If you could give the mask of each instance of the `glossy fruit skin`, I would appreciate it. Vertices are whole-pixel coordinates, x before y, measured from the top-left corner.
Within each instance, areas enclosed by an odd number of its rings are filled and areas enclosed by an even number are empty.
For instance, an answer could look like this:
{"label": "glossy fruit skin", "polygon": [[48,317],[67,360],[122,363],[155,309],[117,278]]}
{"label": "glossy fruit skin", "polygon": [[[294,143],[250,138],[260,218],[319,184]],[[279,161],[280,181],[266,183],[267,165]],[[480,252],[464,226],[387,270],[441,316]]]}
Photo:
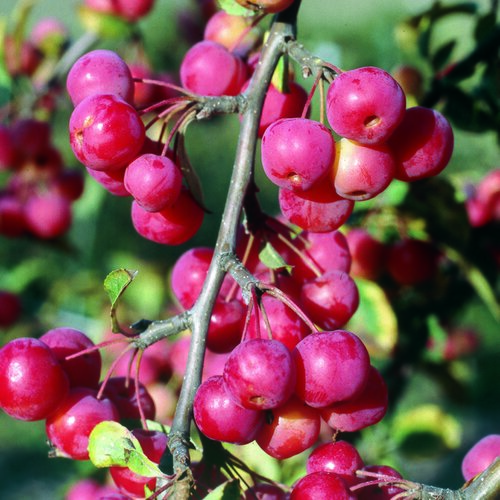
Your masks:
{"label": "glossy fruit skin", "polygon": [[225,388],[222,376],[214,376],[207,379],[198,389],[194,398],[193,411],[195,423],[203,434],[211,439],[237,444],[247,444],[254,440],[264,422],[264,413],[260,411],[250,410],[237,405],[228,394]]}
{"label": "glossy fruit skin", "polygon": [[333,201],[321,202],[323,201],[312,201],[303,193],[298,193],[285,189],[279,189],[279,204],[282,213],[289,222],[311,232],[329,232],[339,228],[343,224],[345,223],[351,214],[355,203],[338,195],[332,190]]}
{"label": "glossy fruit skin", "polygon": [[403,118],[405,112],[406,100],[403,90],[392,76],[380,68],[372,67],[362,67],[341,73],[336,77],[330,86],[327,95],[327,118],[333,130],[339,135],[362,144],[380,144],[386,141]]}
{"label": "glossy fruit skin", "polygon": [[31,421],[42,420],[54,412],[67,395],[69,388],[68,378],[55,356],[47,345],[38,339],[30,338],[17,338],[4,345],[0,350],[0,408],[12,417],[20,420]]}
{"label": "glossy fruit skin", "polygon": [[123,197],[131,196],[124,184],[124,175],[127,167],[126,166],[119,169],[104,171],[97,170],[86,167],[87,173],[105,189],[113,195]]}
{"label": "glossy fruit skin", "polygon": [[350,492],[349,487],[342,477],[332,472],[326,472],[316,472],[308,474],[295,483],[290,496],[290,500],[314,500],[323,499],[348,500],[355,500],[356,496]]}
{"label": "glossy fruit skin", "polygon": [[350,487],[360,481],[356,476],[356,470],[361,469],[365,464],[356,448],[348,442],[343,440],[338,441],[330,442],[323,444],[314,449],[309,456],[306,462],[306,470],[308,474],[322,471],[335,473],[341,476]]}
{"label": "glossy fruit skin", "polygon": [[454,143],[453,131],[448,121],[442,114],[435,110],[418,106],[407,109],[403,120],[394,132],[388,142],[396,162],[395,177],[400,180],[410,182],[437,175],[445,168],[451,159]]}
{"label": "glossy fruit skin", "polygon": [[73,328],[65,327],[59,327],[48,331],[40,337],[40,340],[49,346],[65,371],[68,377],[71,387],[82,387],[97,388],[100,379],[102,362],[100,353],[97,349],[69,360],[65,359],[67,357],[87,349],[91,349],[95,346],[91,339],[82,332]]}
{"label": "glossy fruit skin", "polygon": [[307,280],[302,286],[300,299],[304,309],[307,313],[312,321],[324,329],[331,330],[344,326],[353,315],[359,306],[359,294],[357,286],[354,280],[345,272],[336,270],[332,270],[323,273],[322,275]]}
{"label": "glossy fruit skin", "polygon": [[124,178],[124,185],[127,190],[134,198],[141,207],[150,212],[157,212],[173,204],[177,199],[180,193],[182,184],[182,175],[179,169],[172,160],[164,156],[160,156],[152,154],[145,154],[140,156],[130,163],[125,171]]}
{"label": "glossy fruit skin", "polygon": [[464,479],[468,481],[485,470],[500,454],[500,434],[490,434],[479,440],[466,454],[463,459],[461,468]]}
{"label": "glossy fruit skin", "polygon": [[264,424],[258,433],[256,440],[257,444],[269,455],[280,460],[292,457],[304,451],[313,445],[318,438],[320,429],[320,421],[319,412],[315,409],[310,407],[293,395],[285,404],[279,407],[268,411]]}
{"label": "glossy fruit skin", "polygon": [[237,404],[249,409],[262,410],[276,408],[283,405],[292,395],[295,384],[295,366],[291,353],[283,344],[276,340],[264,339],[251,339],[241,343],[233,349],[228,358],[224,367],[223,378],[225,388]]}
{"label": "glossy fruit skin", "polygon": [[88,460],[89,456],[87,448],[90,433],[97,424],[105,420],[119,421],[120,417],[117,409],[109,399],[105,398],[99,400],[96,398],[97,392],[87,388],[73,388],[59,406],[46,420],[46,431],[51,444],[57,449],[59,454],[77,460]]}
{"label": "glossy fruit skin", "polygon": [[72,213],[70,201],[66,197],[53,193],[48,192],[41,194],[37,194],[29,198],[24,207],[24,219],[30,232],[39,238],[44,239],[53,239],[67,232],[71,225],[72,221]]}
{"label": "glossy fruit skin", "polygon": [[173,245],[179,245],[187,241],[196,234],[203,221],[204,215],[203,209],[197,204],[191,195],[187,190],[182,189],[178,198],[173,204],[158,212],[149,212],[145,210],[135,201],[132,203],[131,212],[131,216],[134,227],[139,234],[145,238],[160,244]]}
{"label": "glossy fruit skin", "polygon": [[245,81],[247,76],[247,70],[243,61],[237,56],[228,51],[225,47],[215,42],[204,40],[192,46],[185,55],[180,67],[180,77],[183,87],[197,94],[210,96],[237,95]]}
{"label": "glossy fruit skin", "polygon": [[74,106],[78,105],[86,96],[97,94],[113,94],[121,98],[129,103],[133,103],[134,88],[134,84],[129,67],[119,55],[111,50],[98,49],[89,52],[80,57],[73,65],[68,74],[66,81],[66,87]]}
{"label": "glossy fruit skin", "polygon": [[244,328],[246,313],[246,306],[239,299],[234,299],[227,301],[218,299],[215,303],[211,315],[209,328],[207,333],[206,344],[208,349],[215,353],[230,353],[240,342]]}
{"label": "glossy fruit skin", "polygon": [[[134,497],[144,497],[145,493],[145,485],[149,490],[154,491],[156,484],[156,478],[149,478],[136,474],[126,467],[110,467],[110,474],[114,482],[119,488],[123,492]],[[161,432],[142,429],[133,429],[132,433],[138,440],[145,455],[155,464],[159,464],[163,453],[167,447],[168,441],[167,435]]]}
{"label": "glossy fruit skin", "polygon": [[213,256],[213,249],[209,247],[196,247],[188,250],[179,257],[173,266],[170,278],[170,282],[173,294],[183,308],[188,309],[193,306],[202,288],[211,261]]}
{"label": "glossy fruit skin", "polygon": [[345,138],[337,142],[337,153],[332,171],[332,176],[336,192],[342,197],[356,201],[362,201],[374,198],[388,187],[395,175],[395,164],[392,152],[385,144],[373,145],[364,145]]}
{"label": "glossy fruit skin", "polygon": [[331,167],[335,156],[335,144],[331,132],[321,123],[305,118],[285,118],[272,123],[266,130],[262,138],[261,158],[264,170],[268,178],[279,187],[296,191],[304,191],[309,189],[327,174]]}
{"label": "glossy fruit skin", "polygon": [[113,170],[122,168],[133,160],[142,148],[145,137],[145,129],[140,117],[132,106],[115,95],[109,94],[97,94],[86,97],[75,107],[69,121],[70,144],[75,155],[79,161],[87,167],[97,170]]}
{"label": "glossy fruit skin", "polygon": [[368,351],[360,339],[354,334],[345,330],[315,332],[304,338],[295,348],[293,352],[297,369],[297,381],[295,392],[298,397],[314,408],[323,408],[337,402],[351,399],[362,392],[367,382],[370,368],[370,361]]}
{"label": "glossy fruit skin", "polygon": [[352,399],[332,404],[332,405],[321,409],[321,415],[324,421],[331,427],[342,432],[354,432],[375,424],[379,422],[384,416],[388,407],[388,393],[386,384],[378,370],[371,366],[367,378],[366,384],[362,392]]}

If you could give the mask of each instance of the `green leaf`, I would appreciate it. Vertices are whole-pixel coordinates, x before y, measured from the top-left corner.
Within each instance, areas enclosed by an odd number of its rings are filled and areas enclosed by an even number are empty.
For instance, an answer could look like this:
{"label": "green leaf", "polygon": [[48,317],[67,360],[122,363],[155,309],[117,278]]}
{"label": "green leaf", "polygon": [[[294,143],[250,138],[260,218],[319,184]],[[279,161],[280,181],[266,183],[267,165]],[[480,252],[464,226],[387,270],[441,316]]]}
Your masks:
{"label": "green leaf", "polygon": [[112,322],[112,330],[114,333],[121,332],[121,330],[117,320],[116,313],[117,305],[119,299],[126,289],[134,279],[137,274],[137,271],[128,270],[123,268],[115,270],[108,274],[104,281],[104,287],[111,301],[111,307],[110,314]]}
{"label": "green leaf", "polygon": [[272,77],[272,83],[280,93],[289,93],[289,58],[287,54],[285,54],[280,57]]}
{"label": "green leaf", "polygon": [[431,63],[434,70],[437,71],[443,68],[447,64],[454,49],[456,45],[456,40],[452,40],[446,43],[445,43],[434,52],[431,59]]}
{"label": "green leaf", "polygon": [[81,22],[87,31],[94,33],[104,38],[115,39],[125,38],[131,34],[132,30],[132,24],[126,20],[113,15],[101,12],[97,12],[92,9],[82,5],[78,7],[78,14]]}
{"label": "green leaf", "polygon": [[266,242],[265,246],[259,253],[259,257],[260,261],[270,269],[281,269],[285,268],[287,271],[291,271],[293,267],[288,265],[283,258],[270,242]]}
{"label": "green leaf", "polygon": [[210,492],[207,496],[204,497],[204,500],[239,500],[241,497],[239,483],[236,479],[232,479],[223,483]]}
{"label": "green leaf", "polygon": [[98,468],[104,468],[114,466],[126,467],[137,474],[147,477],[158,477],[163,475],[157,464],[151,461],[144,453],[137,438],[133,435],[131,431],[117,422],[111,421],[104,421],[96,425],[89,436],[89,442],[88,449],[91,462]]}
{"label": "green leaf", "polygon": [[217,0],[219,7],[229,14],[237,16],[245,16],[254,15],[253,11],[246,8],[239,4],[234,0]]}

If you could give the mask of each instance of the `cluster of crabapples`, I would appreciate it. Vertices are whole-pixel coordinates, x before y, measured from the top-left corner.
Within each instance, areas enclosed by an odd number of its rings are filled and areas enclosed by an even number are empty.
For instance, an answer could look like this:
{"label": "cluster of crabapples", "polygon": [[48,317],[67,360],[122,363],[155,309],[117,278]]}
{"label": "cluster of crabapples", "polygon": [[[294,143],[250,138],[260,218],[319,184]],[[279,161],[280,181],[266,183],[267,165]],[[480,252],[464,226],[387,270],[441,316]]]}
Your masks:
{"label": "cluster of crabapples", "polygon": [[[46,332],[38,338],[22,337],[11,340],[0,349],[0,408],[11,417],[23,421],[36,421],[45,420],[46,433],[54,456],[65,457],[77,460],[89,460],[88,445],[90,433],[97,424],[103,421],[136,421],[140,419],[154,419],[156,410],[153,398],[142,383],[129,377],[111,373],[101,381],[102,356],[100,352],[89,337],[79,330],[68,327],[58,327]],[[143,497],[145,484],[154,490],[155,480],[139,476],[123,467],[110,467],[109,472],[115,484],[124,494],[120,498]],[[158,463],[167,446],[167,435],[161,432],[138,427],[132,430],[148,457]],[[157,363],[167,363],[163,354],[158,356]]]}
{"label": "cluster of crabapples", "polygon": [[80,170],[66,168],[61,154],[52,142],[52,132],[48,122],[29,118],[16,120],[11,126],[0,125],[0,171],[5,171],[9,176],[5,186],[0,194],[0,235],[12,238],[28,234],[40,239],[51,239],[62,235],[70,228],[72,220],[72,203],[81,196],[84,186],[84,178]]}

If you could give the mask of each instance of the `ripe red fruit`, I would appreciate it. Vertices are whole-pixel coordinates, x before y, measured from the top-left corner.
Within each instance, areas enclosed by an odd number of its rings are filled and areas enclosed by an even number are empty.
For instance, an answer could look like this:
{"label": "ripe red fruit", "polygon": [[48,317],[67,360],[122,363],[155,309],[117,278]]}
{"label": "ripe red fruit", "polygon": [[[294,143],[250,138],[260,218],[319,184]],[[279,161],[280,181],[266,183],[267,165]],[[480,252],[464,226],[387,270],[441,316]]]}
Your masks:
{"label": "ripe red fruit", "polygon": [[122,168],[133,160],[142,148],[145,137],[145,130],[141,119],[136,110],[129,104],[115,95],[107,94],[96,94],[85,97],[75,108],[69,121],[70,145],[77,159],[87,167],[97,170],[113,170]]}
{"label": "ripe red fruit", "polygon": [[9,342],[0,349],[0,408],[13,418],[29,421],[42,420],[55,411],[68,394],[69,384],[67,376],[53,353],[47,345],[38,339],[30,338],[18,338]]}
{"label": "ripe red fruit", "polygon": [[373,145],[365,145],[343,138],[337,144],[337,153],[332,171],[332,176],[335,189],[340,196],[356,201],[361,201],[371,199],[386,189],[394,178],[395,164],[391,151],[385,144]]}
{"label": "ripe red fruit", "polygon": [[130,196],[130,194],[124,184],[124,176],[127,166],[117,169],[105,171],[96,170],[86,167],[88,174],[109,192],[114,195],[123,197]]}
{"label": "ripe red fruit", "polygon": [[309,405],[315,408],[323,408],[337,402],[352,399],[362,392],[368,380],[370,368],[370,361],[368,351],[360,339],[353,333],[343,330],[315,332],[304,338],[295,348],[293,352],[297,370],[297,382],[295,390],[296,394]]}
{"label": "ripe red fruit", "polygon": [[387,269],[391,277],[399,284],[411,286],[426,282],[433,278],[438,269],[438,253],[436,249],[430,242],[410,238],[406,238],[394,243],[389,247],[387,255]]}
{"label": "ripe red fruit", "polygon": [[496,434],[491,434],[484,437],[472,446],[463,458],[462,465],[462,474],[466,481],[468,481],[488,468],[495,459],[500,456],[500,435]]}
{"label": "ripe red fruit", "polygon": [[68,74],[66,82],[67,90],[74,106],[78,105],[84,98],[90,95],[101,94],[113,94],[130,103],[133,103],[134,84],[130,70],[128,66],[122,58],[116,53],[110,50],[98,49],[89,52],[80,57],[73,65]]}
{"label": "ripe red fruit", "polygon": [[33,195],[27,201],[24,207],[24,218],[28,229],[36,236],[43,239],[50,239],[60,236],[66,232],[71,225],[72,219],[72,214],[70,201],[67,198],[56,193],[46,192],[47,193]]}
{"label": "ripe red fruit", "polygon": [[125,170],[124,179],[124,185],[127,190],[134,198],[141,207],[150,212],[157,212],[173,204],[177,199],[180,193],[182,184],[182,175],[180,170],[174,162],[167,157],[151,154],[144,154],[135,159]]}
{"label": "ripe red fruit", "polygon": [[307,280],[303,285],[301,291],[301,302],[304,309],[313,321],[322,328],[327,329],[334,329],[344,326],[353,315],[359,306],[359,294],[357,286],[354,280],[346,273],[342,271],[333,270],[326,272],[319,276]]}
{"label": "ripe red fruit", "polygon": [[[120,490],[128,495],[141,498],[145,496],[145,489],[146,485],[150,491],[154,491],[156,484],[156,478],[151,478],[142,476],[135,473],[126,467],[115,467],[109,469],[111,477],[116,485]],[[155,464],[159,464],[168,443],[167,435],[161,432],[143,429],[133,429],[131,432],[138,440],[145,455]]]}
{"label": "ripe red fruit", "polygon": [[86,388],[73,388],[57,409],[46,419],[46,433],[51,443],[57,450],[58,454],[77,460],[87,460],[89,456],[87,448],[90,433],[98,423],[109,420],[119,421],[120,416],[114,404],[108,398],[96,399],[96,391]]}
{"label": "ripe red fruit", "polygon": [[388,404],[388,396],[387,387],[380,373],[372,365],[368,374],[366,384],[362,392],[352,399],[336,403],[330,406],[321,409],[321,416],[329,426],[336,430],[343,432],[354,432],[379,422],[384,416],[387,410]]}
{"label": "ripe red fruit", "polygon": [[79,330],[67,327],[53,328],[40,337],[40,340],[49,346],[63,368],[68,377],[71,387],[82,387],[97,388],[100,378],[102,361],[100,353],[97,349],[69,360],[64,358],[80,352],[94,347],[92,340]]}
{"label": "ripe red fruit", "polygon": [[233,299],[229,301],[221,300],[216,301],[212,311],[206,342],[207,348],[216,353],[225,353],[229,352],[240,343],[244,327],[246,314],[246,307],[239,299]]}
{"label": "ripe red fruit", "polygon": [[180,65],[180,77],[183,87],[197,94],[210,96],[237,95],[245,81],[247,76],[247,69],[242,59],[227,50],[227,48],[215,42],[204,40],[192,46],[185,55]]}
{"label": "ripe red fruit", "polygon": [[259,446],[269,455],[280,460],[292,457],[304,451],[313,445],[318,439],[320,428],[320,421],[319,412],[315,409],[310,407],[294,396],[292,396],[285,404],[277,408],[271,410],[267,410],[267,416],[264,424],[258,433],[256,440]]}
{"label": "ripe red fruit", "polygon": [[[387,484],[388,480],[384,478],[380,478],[380,484],[371,484],[355,490],[358,500],[389,500],[398,494],[404,491],[402,488],[391,484]],[[382,465],[370,465],[364,466],[361,470],[396,479],[402,479],[401,474],[390,466]],[[358,482],[358,484],[371,483],[377,479],[372,476],[366,476]]]}
{"label": "ripe red fruit", "polygon": [[449,163],[453,150],[454,140],[452,128],[446,118],[436,110],[417,106],[407,109],[403,120],[394,132],[388,142],[396,162],[395,177],[400,180],[409,182],[439,174]]}
{"label": "ripe red fruit", "polygon": [[211,261],[213,256],[213,249],[208,247],[196,247],[188,250],[181,255],[175,263],[172,269],[170,281],[173,294],[183,308],[188,309],[192,307],[200,293]]}
{"label": "ripe red fruit", "polygon": [[154,420],[156,412],[155,404],[147,389],[143,384],[139,382],[139,394],[136,393],[134,380],[130,378],[121,376],[119,377],[112,377],[107,380],[103,391],[103,396],[107,398],[113,402],[120,415],[120,419],[140,419],[141,415],[139,409],[139,403],[146,419]]}
{"label": "ripe red fruit", "polygon": [[262,138],[262,146],[261,153],[263,168],[268,178],[279,187],[299,191],[309,190],[313,185],[325,176],[332,166],[335,155],[335,144],[331,132],[321,123],[305,118],[285,118],[272,123],[266,130]]}
{"label": "ripe red fruit", "polygon": [[385,269],[386,249],[385,245],[374,237],[365,229],[360,227],[349,230],[346,236],[349,248],[352,258],[352,266],[350,272],[352,276],[371,280],[375,280],[382,274]]}
{"label": "ripe red fruit", "polygon": [[[263,137],[264,132],[271,124],[280,119],[299,117],[302,115],[303,109],[307,101],[308,95],[304,88],[293,81],[289,83],[288,92],[280,92],[272,83],[268,88],[263,105],[259,126],[258,136]],[[243,86],[241,90],[243,92],[248,88],[249,80]]]}
{"label": "ripe red fruit", "polygon": [[21,314],[22,310],[22,306],[20,298],[17,294],[6,290],[0,290],[0,328],[7,328],[13,325],[19,318]]}
{"label": "ripe red fruit", "polygon": [[352,500],[356,500],[356,495],[350,492],[349,487],[345,481],[339,475],[332,472],[314,472],[303,477],[295,484],[290,495],[290,500],[315,500],[319,499]]}
{"label": "ripe red fruit", "polygon": [[279,189],[279,203],[281,211],[285,218],[291,223],[311,232],[329,232],[339,228],[343,224],[345,223],[351,214],[354,206],[354,202],[337,195],[332,187],[332,193],[331,198],[327,201],[315,201],[308,198],[307,192],[299,193],[284,189]]}
{"label": "ripe red fruit", "polygon": [[134,227],[139,234],[145,238],[160,244],[173,245],[179,245],[187,241],[196,234],[203,221],[204,213],[203,209],[198,205],[190,193],[186,190],[182,189],[177,200],[171,205],[158,212],[149,212],[145,210],[135,201],[132,203],[131,212],[131,216]]}
{"label": "ripe red fruit", "polygon": [[264,412],[244,408],[236,404],[229,395],[225,388],[222,376],[212,376],[201,384],[196,393],[193,405],[194,420],[199,429],[203,434],[211,439],[237,444],[247,444],[254,440],[264,422]]}
{"label": "ripe red fruit", "polygon": [[236,403],[243,407],[251,409],[268,409],[280,407],[289,399],[293,392],[295,384],[295,365],[291,354],[287,347],[277,340],[261,339],[252,339],[243,342],[236,346],[230,354],[224,367],[223,378],[225,388]]}
{"label": "ripe red fruit", "polygon": [[22,202],[15,196],[7,194],[8,195],[0,195],[0,234],[5,237],[14,238],[22,235],[26,230],[26,222],[24,212],[24,208]]}
{"label": "ripe red fruit", "polygon": [[306,462],[306,470],[308,474],[322,471],[335,473],[342,477],[350,487],[360,481],[356,476],[356,471],[364,466],[363,460],[355,447],[346,441],[340,440],[323,444],[314,449],[309,456]]}
{"label": "ripe red fruit", "polygon": [[387,140],[397,126],[402,120],[405,112],[406,100],[404,93],[400,86],[390,74],[379,68],[373,67],[363,67],[341,73],[332,81],[327,94],[327,118],[333,130],[339,135],[362,144],[379,144]]}

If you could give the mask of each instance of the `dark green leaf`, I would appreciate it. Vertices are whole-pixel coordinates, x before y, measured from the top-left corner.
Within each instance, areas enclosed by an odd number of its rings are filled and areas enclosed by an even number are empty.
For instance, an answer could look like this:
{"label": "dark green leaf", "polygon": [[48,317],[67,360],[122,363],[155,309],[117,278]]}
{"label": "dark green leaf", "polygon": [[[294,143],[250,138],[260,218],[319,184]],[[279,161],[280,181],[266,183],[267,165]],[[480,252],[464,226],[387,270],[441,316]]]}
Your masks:
{"label": "dark green leaf", "polygon": [[104,287],[111,301],[111,307],[110,314],[112,322],[112,332],[121,332],[116,315],[117,304],[119,299],[126,289],[135,278],[138,272],[125,269],[118,269],[113,271],[105,278]]}
{"label": "dark green leaf", "polygon": [[241,498],[241,494],[240,490],[239,483],[236,479],[232,479],[227,481],[220,485],[209,493],[208,495],[204,497],[204,500],[238,500]]}
{"label": "dark green leaf", "polygon": [[432,56],[431,61],[432,66],[435,71],[439,71],[441,69],[449,62],[452,52],[456,45],[456,40],[451,40],[438,48]]}
{"label": "dark green leaf", "polygon": [[474,37],[477,42],[481,41],[495,28],[496,22],[496,13],[492,12],[491,12],[479,17],[476,24],[474,32]]}

